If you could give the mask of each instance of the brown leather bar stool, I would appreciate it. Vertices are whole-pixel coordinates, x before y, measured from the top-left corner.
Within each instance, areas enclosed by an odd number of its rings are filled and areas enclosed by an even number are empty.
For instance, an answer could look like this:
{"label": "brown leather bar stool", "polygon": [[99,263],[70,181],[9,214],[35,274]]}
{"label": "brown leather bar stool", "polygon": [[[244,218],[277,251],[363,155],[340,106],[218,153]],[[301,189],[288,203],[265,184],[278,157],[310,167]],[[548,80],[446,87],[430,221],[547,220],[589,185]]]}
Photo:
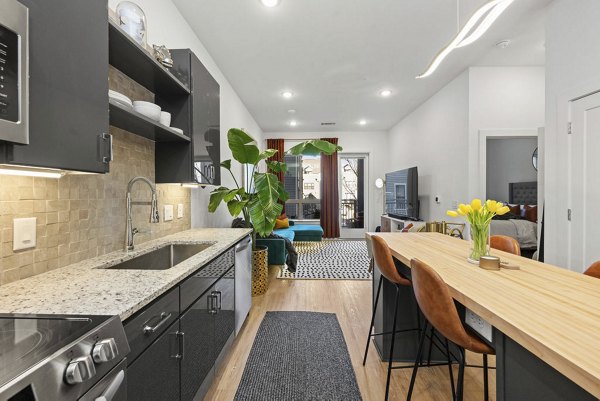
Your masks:
{"label": "brown leather bar stool", "polygon": [[514,238],[508,236],[500,235],[494,235],[490,237],[490,247],[495,249],[516,255],[521,257],[521,252],[519,244]]}
{"label": "brown leather bar stool", "polygon": [[[375,262],[381,273],[376,294],[371,321],[364,354],[363,365],[365,365],[368,353],[370,339],[374,336],[391,334],[392,336],[389,353],[389,357],[386,385],[385,401],[389,399],[389,388],[391,377],[391,369],[411,368],[411,365],[405,366],[392,366],[392,358],[394,349],[395,337],[397,333],[413,331],[421,331],[419,310],[416,307],[416,314],[418,327],[396,331],[397,315],[398,310],[400,287],[411,286],[411,281],[401,275],[396,268],[391,252],[385,241],[380,236],[372,236],[372,251]],[[373,326],[384,277],[396,287],[396,292],[393,323],[391,332],[372,333]],[[449,350],[446,344],[445,352],[448,357],[448,364],[451,373],[451,362]],[[431,334],[424,333],[425,337],[429,338],[432,342],[435,335],[432,330]],[[438,366],[442,364],[431,364],[429,361],[428,366]],[[452,381],[452,390],[454,395],[454,386]],[[434,345],[439,349],[439,345]]]}
{"label": "brown leather bar stool", "polygon": [[594,263],[583,273],[586,275],[600,279],[600,261],[598,261]]}
{"label": "brown leather bar stool", "polygon": [[[466,363],[465,349],[475,353],[483,354],[484,382],[484,400],[488,401],[488,384],[487,355],[495,355],[495,350],[472,333],[466,330],[461,321],[452,297],[447,286],[440,276],[428,265],[414,258],[411,262],[411,274],[413,287],[418,304],[426,319],[424,332],[428,331],[426,326],[431,325],[447,339],[459,347],[460,351],[459,370],[456,398],[457,401],[462,401],[463,397],[464,371]],[[422,335],[412,374],[407,400],[410,400],[414,387],[417,371],[422,354],[425,336]]]}

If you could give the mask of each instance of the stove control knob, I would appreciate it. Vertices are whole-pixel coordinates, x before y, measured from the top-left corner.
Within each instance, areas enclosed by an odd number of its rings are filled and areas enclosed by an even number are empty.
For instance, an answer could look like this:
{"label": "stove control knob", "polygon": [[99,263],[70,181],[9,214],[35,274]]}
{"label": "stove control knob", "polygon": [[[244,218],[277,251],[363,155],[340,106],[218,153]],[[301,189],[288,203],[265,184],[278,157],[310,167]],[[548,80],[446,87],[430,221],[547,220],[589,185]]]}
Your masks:
{"label": "stove control knob", "polygon": [[104,363],[112,360],[116,358],[118,354],[118,350],[117,345],[114,338],[109,338],[97,342],[94,346],[92,352],[92,357],[95,363]]}
{"label": "stove control knob", "polygon": [[65,374],[65,381],[69,384],[77,384],[82,383],[96,375],[96,370],[91,356],[87,355],[82,357],[71,360],[67,366]]}

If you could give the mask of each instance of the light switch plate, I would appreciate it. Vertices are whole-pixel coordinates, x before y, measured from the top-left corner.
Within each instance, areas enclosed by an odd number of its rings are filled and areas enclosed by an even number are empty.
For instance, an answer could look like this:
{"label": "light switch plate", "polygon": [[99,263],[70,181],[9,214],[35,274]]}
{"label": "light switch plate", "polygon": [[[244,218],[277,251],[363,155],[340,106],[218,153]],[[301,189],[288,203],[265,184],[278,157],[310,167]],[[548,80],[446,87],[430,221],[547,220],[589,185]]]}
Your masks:
{"label": "light switch plate", "polygon": [[183,218],[184,216],[184,205],[182,204],[178,204],[177,207],[177,218]]}
{"label": "light switch plate", "polygon": [[13,251],[21,250],[25,249],[34,248],[36,245],[36,224],[37,218],[19,218],[13,220]]}
{"label": "light switch plate", "polygon": [[172,221],[173,219],[173,205],[164,205],[164,221]]}

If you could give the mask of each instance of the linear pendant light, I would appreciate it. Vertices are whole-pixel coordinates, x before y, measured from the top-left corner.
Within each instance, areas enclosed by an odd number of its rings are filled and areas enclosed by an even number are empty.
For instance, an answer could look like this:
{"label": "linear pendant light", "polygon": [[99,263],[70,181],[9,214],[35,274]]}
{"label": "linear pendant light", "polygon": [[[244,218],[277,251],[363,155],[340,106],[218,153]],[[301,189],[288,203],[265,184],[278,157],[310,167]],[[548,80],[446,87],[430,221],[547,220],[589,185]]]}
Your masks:
{"label": "linear pendant light", "polygon": [[479,39],[491,26],[502,13],[514,0],[492,0],[484,5],[476,11],[454,38],[448,45],[439,52],[430,64],[426,71],[417,77],[418,79],[430,76],[439,66],[442,62],[454,49],[469,45]]}

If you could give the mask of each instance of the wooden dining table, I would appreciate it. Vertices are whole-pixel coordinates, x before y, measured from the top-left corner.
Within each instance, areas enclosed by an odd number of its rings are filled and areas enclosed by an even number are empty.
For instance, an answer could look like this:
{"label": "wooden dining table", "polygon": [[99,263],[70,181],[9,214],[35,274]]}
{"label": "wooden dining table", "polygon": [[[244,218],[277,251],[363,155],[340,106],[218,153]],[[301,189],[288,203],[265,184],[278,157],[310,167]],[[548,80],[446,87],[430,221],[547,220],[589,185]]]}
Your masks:
{"label": "wooden dining table", "polygon": [[496,271],[486,270],[468,261],[470,242],[437,233],[368,233],[367,236],[377,235],[385,240],[398,264],[408,269],[412,259],[418,259],[432,267],[447,284],[452,296],[458,303],[476,314],[492,326],[493,336],[491,343],[497,351],[496,364],[497,400],[511,400],[596,400],[600,398],[600,280],[548,264],[495,250],[490,253],[519,268],[515,270],[503,269]]}

